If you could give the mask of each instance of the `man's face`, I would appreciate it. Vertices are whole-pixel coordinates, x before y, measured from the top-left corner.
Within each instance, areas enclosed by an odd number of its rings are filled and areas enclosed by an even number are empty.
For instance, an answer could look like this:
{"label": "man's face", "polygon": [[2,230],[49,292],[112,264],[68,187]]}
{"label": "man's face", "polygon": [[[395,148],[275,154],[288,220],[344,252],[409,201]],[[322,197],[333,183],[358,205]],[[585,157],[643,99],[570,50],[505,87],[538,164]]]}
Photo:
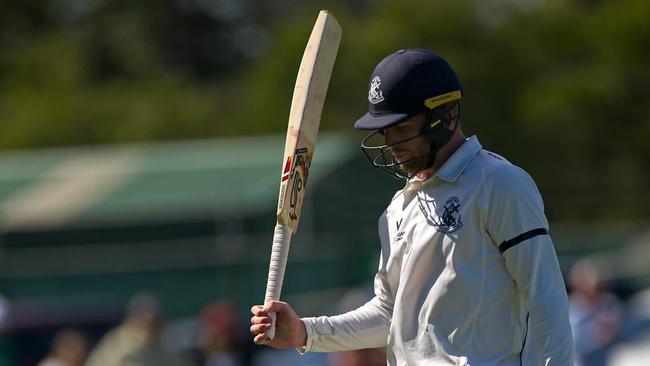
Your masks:
{"label": "man's face", "polygon": [[410,174],[414,174],[426,168],[429,157],[430,143],[424,136],[418,136],[425,121],[426,113],[422,113],[418,115],[403,121],[382,131],[384,136],[386,145],[390,145],[390,149],[393,154],[395,159],[400,165],[400,169]]}

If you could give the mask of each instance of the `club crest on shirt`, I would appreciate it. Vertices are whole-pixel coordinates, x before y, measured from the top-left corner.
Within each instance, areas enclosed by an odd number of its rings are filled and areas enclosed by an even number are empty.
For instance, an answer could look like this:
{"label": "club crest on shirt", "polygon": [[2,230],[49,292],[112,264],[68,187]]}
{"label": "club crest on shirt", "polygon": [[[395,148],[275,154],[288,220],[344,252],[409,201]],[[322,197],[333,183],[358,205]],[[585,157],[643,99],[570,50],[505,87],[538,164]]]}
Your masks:
{"label": "club crest on shirt", "polygon": [[456,195],[449,198],[441,209],[436,210],[436,206],[434,201],[420,195],[418,195],[418,201],[420,209],[425,216],[428,224],[433,226],[438,231],[447,234],[452,233],[460,229],[463,225],[459,209],[461,205],[459,198]]}

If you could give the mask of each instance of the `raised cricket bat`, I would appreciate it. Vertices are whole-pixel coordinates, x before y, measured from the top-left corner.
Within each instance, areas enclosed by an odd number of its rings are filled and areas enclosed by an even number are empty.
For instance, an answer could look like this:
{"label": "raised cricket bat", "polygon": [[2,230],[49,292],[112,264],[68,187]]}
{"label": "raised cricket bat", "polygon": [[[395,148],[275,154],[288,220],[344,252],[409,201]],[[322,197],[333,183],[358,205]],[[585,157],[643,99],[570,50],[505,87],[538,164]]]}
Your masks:
{"label": "raised cricket bat", "polygon": [[[310,167],[320,122],[321,114],[342,33],[340,25],[332,14],[323,10],[319,14],[305,49],[298,73],[294,89],[289,119],[282,165],[276,223],[273,240],[265,299],[265,303],[271,300],[279,300],[281,291],[290,244],[291,236],[296,233],[299,221]],[[275,314],[271,314],[272,325],[265,335],[270,339],[274,338],[275,331]]]}

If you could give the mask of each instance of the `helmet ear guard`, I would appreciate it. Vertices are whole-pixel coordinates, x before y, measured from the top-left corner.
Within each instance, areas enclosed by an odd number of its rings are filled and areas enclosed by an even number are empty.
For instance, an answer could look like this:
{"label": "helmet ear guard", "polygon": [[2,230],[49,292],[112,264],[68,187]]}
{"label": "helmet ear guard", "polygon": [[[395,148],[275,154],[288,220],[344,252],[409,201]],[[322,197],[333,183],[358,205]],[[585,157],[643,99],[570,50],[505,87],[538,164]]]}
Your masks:
{"label": "helmet ear guard", "polygon": [[[457,98],[452,99],[453,103],[448,100],[444,100],[443,104],[427,111],[426,119],[421,130],[421,135],[425,137],[431,143],[427,168],[434,165],[436,156],[438,151],[449,142],[458,127],[460,116],[460,91]],[[452,113],[452,118],[455,122],[452,130],[446,127],[446,118],[449,113]]]}
{"label": "helmet ear guard", "polygon": [[[421,134],[427,138],[431,143],[439,148],[447,144],[457,129],[460,115],[460,102],[456,101],[455,103],[440,106],[434,109],[431,109],[427,111],[426,121],[421,130]],[[452,118],[456,121],[452,130],[448,129],[445,125],[445,118],[449,112],[454,114]]]}

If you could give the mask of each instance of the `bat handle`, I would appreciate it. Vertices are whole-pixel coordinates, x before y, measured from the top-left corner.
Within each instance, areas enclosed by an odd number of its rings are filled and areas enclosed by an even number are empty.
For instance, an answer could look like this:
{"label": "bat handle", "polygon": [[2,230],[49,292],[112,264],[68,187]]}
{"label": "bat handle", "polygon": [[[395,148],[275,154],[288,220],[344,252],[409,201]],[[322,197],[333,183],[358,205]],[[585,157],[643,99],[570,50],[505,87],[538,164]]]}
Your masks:
{"label": "bat handle", "polygon": [[[292,231],[290,226],[277,224],[275,228],[267,282],[265,298],[265,303],[272,300],[279,300],[281,292],[289,249]],[[271,313],[271,328],[266,332],[266,336],[272,340],[275,334],[276,317],[276,313]]]}

